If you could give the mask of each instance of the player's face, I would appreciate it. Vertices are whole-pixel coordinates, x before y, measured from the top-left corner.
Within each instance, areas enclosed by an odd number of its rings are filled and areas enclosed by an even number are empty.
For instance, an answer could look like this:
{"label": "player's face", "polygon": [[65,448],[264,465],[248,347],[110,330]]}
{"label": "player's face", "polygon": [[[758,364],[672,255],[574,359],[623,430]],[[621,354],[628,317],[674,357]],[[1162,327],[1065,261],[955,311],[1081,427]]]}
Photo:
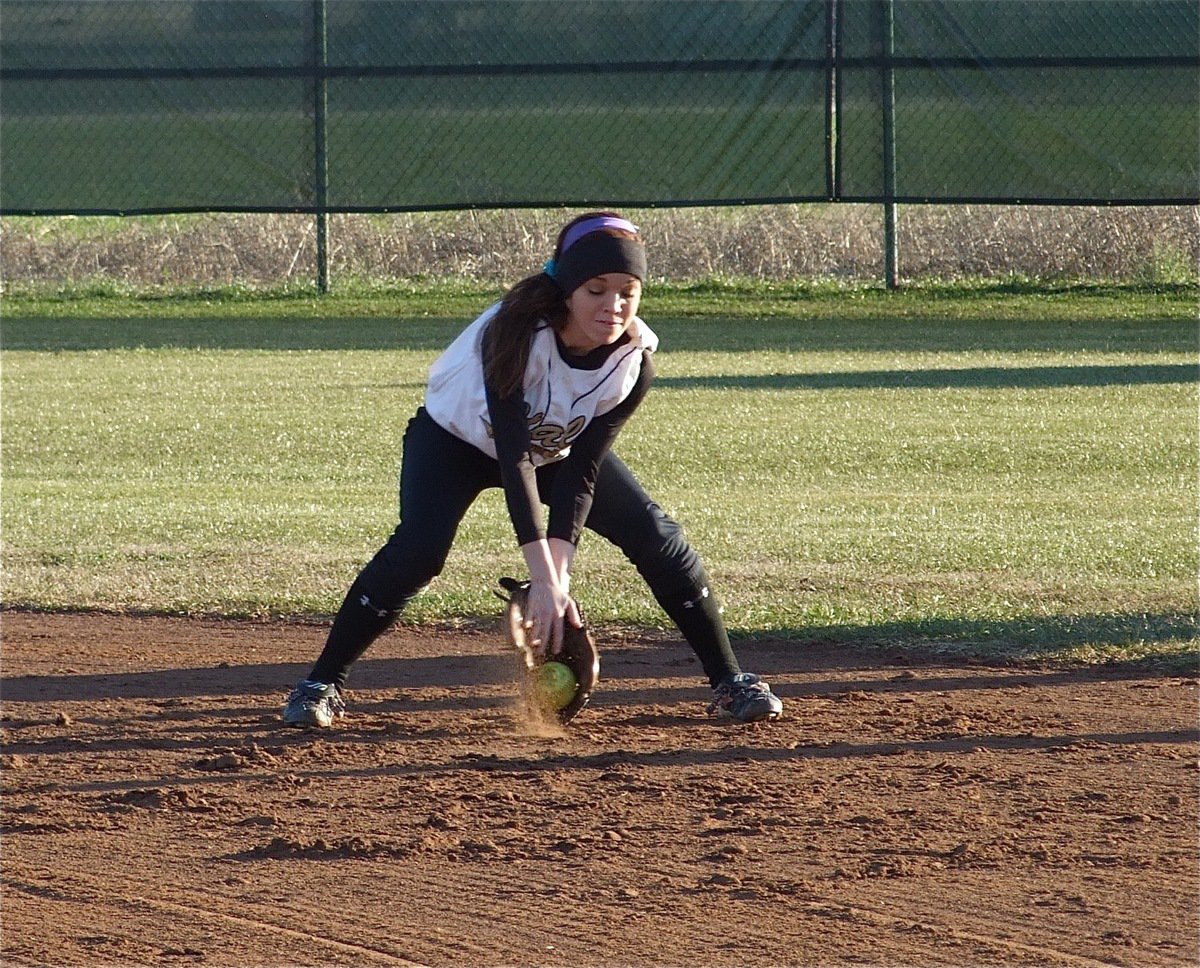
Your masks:
{"label": "player's face", "polygon": [[641,293],[641,282],[637,277],[624,273],[615,272],[594,277],[581,285],[567,298],[568,318],[559,338],[570,349],[581,354],[616,341],[628,330],[637,311]]}

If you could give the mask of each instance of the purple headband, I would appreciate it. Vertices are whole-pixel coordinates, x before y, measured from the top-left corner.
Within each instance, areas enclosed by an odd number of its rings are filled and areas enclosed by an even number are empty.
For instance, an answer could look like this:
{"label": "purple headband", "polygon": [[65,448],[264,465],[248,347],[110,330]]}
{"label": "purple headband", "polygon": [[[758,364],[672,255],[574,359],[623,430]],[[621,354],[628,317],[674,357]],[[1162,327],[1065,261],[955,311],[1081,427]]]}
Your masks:
{"label": "purple headband", "polygon": [[567,296],[588,279],[610,272],[624,272],[644,281],[646,277],[646,256],[644,246],[640,240],[609,234],[609,230],[617,230],[638,235],[638,228],[626,219],[615,216],[604,215],[586,219],[573,226],[565,233],[557,259],[548,260],[543,270]]}
{"label": "purple headband", "polygon": [[590,233],[607,229],[616,229],[638,234],[638,229],[634,224],[623,218],[608,216],[599,216],[581,222],[572,227],[563,238],[560,255],[565,254],[568,249],[583,236]]}

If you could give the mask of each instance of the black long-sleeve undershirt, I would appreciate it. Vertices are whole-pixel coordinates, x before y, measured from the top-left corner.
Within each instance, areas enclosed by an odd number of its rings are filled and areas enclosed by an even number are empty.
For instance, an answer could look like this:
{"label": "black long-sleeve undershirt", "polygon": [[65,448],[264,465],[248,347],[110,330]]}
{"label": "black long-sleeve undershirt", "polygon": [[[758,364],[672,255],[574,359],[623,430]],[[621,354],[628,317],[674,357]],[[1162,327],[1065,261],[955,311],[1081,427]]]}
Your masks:
{"label": "black long-sleeve undershirt", "polygon": [[519,545],[549,537],[577,543],[591,507],[599,466],[626,422],[644,398],[654,377],[652,354],[643,349],[639,376],[627,397],[611,410],[595,417],[572,443],[569,455],[554,465],[554,481],[548,498],[549,526],[545,526],[537,480],[537,468],[532,459],[532,443],[526,416],[525,400],[521,391],[501,399],[488,388],[486,395],[506,502]]}

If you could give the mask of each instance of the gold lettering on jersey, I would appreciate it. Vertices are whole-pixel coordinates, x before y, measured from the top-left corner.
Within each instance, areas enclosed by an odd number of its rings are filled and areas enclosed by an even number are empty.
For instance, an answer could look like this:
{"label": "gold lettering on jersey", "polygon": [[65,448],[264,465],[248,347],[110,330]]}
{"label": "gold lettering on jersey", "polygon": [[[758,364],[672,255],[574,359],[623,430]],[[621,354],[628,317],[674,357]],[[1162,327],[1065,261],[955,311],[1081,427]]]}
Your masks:
{"label": "gold lettering on jersey", "polygon": [[568,447],[573,440],[583,431],[586,421],[584,417],[578,415],[565,427],[546,422],[530,425],[531,448],[545,457],[552,457]]}
{"label": "gold lettering on jersey", "polygon": [[[531,450],[546,460],[552,460],[572,443],[584,430],[587,422],[585,416],[574,417],[565,427],[545,421],[546,413],[543,411],[527,416],[527,424],[530,434]],[[485,419],[484,424],[489,437],[494,438],[494,431],[490,422]]]}

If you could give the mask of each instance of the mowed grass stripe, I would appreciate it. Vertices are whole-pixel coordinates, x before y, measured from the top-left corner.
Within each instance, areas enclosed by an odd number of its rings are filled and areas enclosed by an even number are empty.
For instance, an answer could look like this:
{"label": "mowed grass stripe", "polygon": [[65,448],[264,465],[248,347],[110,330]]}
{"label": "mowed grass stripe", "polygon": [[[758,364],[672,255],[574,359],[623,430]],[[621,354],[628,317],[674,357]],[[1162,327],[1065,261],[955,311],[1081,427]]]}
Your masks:
{"label": "mowed grass stripe", "polygon": [[[1194,656],[1197,476],[1195,326],[1180,312],[1174,318],[1094,319],[1081,299],[1076,321],[904,318],[888,319],[678,318],[645,313],[663,338],[658,384],[617,447],[704,554],[734,633],[1037,656]],[[55,348],[95,324],[29,317],[6,320],[3,370],[5,601],[11,607],[128,609],[249,615],[326,615],[335,609],[351,576],[393,527],[400,434],[422,394],[425,369],[465,319],[368,321],[358,334],[348,321],[305,323],[306,340],[297,348],[290,318],[243,318],[235,308],[215,320],[106,320],[79,349]],[[492,622],[494,579],[521,566],[499,494],[487,494],[468,515],[445,573],[408,613],[409,622]],[[575,586],[596,623],[663,629],[665,621],[630,566],[601,540],[584,538]]]}

